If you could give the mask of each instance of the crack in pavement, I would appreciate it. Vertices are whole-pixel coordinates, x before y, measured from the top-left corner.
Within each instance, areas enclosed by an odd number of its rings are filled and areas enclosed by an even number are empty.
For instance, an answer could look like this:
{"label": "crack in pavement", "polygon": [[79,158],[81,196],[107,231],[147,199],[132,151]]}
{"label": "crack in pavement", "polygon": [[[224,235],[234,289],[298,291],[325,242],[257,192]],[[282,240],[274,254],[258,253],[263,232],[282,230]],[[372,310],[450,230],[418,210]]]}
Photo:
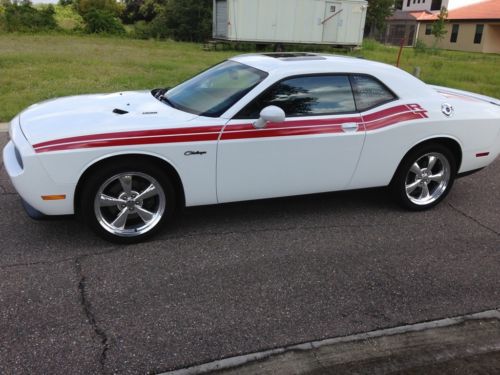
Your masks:
{"label": "crack in pavement", "polygon": [[474,222],[485,229],[499,236],[500,236],[500,232],[498,232],[494,229],[485,224],[484,224],[480,221],[472,216],[468,214],[452,204],[448,202],[448,206],[452,208],[455,211],[464,217]]}
{"label": "crack in pavement", "polygon": [[66,262],[72,261],[76,261],[83,258],[95,256],[106,255],[122,250],[126,250],[126,248],[115,246],[113,246],[110,250],[101,252],[81,254],[81,255],[74,257],[65,258],[57,260],[51,261],[41,261],[20,263],[16,263],[10,264],[0,265],[0,269],[6,269],[10,268],[31,266],[44,265],[54,265]]}
{"label": "crack in pavement", "polygon": [[66,258],[55,261],[40,261],[36,262],[16,263],[12,264],[0,265],[0,270],[18,267],[36,266],[39,265],[53,265],[76,260],[74,259],[76,258],[72,257],[70,258]]}
{"label": "crack in pavement", "polygon": [[85,288],[86,286],[86,279],[83,273],[81,265],[81,260],[83,257],[76,258],[74,263],[76,272],[80,279],[78,284],[79,298],[85,315],[89,324],[90,324],[98,338],[101,340],[102,349],[101,354],[99,359],[99,363],[101,368],[101,373],[105,375],[105,364],[107,356],[107,352],[109,348],[108,341],[109,341],[106,333],[97,323],[93,309],[91,304],[87,297]]}

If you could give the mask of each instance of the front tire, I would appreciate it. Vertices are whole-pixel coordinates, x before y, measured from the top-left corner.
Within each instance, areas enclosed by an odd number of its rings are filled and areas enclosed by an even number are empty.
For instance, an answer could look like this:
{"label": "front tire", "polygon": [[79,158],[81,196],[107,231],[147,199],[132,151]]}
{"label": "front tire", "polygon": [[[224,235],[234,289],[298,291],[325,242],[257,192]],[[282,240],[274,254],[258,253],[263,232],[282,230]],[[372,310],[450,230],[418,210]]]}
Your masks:
{"label": "front tire", "polygon": [[446,197],[453,185],[455,178],[457,169],[455,157],[449,149],[439,144],[428,144],[417,148],[409,153],[403,160],[397,170],[390,187],[395,200],[404,207],[414,211],[426,210],[438,204]]}
{"label": "front tire", "polygon": [[143,163],[139,160],[123,159],[105,164],[95,170],[84,183],[82,191],[79,213],[85,223],[99,235],[109,241],[117,243],[134,243],[142,241],[150,237],[159,231],[173,215],[176,206],[175,191],[172,184],[164,172],[157,165]]}

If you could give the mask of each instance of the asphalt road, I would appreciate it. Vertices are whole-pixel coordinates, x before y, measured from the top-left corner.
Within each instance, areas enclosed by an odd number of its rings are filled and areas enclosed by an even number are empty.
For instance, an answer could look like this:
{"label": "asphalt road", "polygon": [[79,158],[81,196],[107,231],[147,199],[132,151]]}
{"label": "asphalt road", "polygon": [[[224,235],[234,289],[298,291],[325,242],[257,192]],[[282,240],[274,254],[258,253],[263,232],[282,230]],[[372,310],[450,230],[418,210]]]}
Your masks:
{"label": "asphalt road", "polygon": [[[500,160],[480,173],[458,180],[448,199],[436,209],[421,213],[406,212],[393,205],[384,190],[380,189],[194,208],[187,209],[177,223],[150,242],[126,247],[111,245],[97,238],[70,218],[35,223],[26,216],[2,166],[0,173],[0,374],[87,374],[99,372],[129,374],[155,373],[240,354],[291,344],[498,308],[500,303]],[[0,144],[5,144],[7,135],[0,132]]]}

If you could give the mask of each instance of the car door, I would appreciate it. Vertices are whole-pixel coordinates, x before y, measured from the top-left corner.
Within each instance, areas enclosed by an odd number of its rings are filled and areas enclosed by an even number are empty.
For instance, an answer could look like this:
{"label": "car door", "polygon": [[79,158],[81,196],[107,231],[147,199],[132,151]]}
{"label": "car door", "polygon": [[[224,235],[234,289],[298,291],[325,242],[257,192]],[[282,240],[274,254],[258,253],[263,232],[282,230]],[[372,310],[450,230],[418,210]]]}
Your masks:
{"label": "car door", "polygon": [[[361,117],[357,112],[348,75],[336,74],[319,74],[291,77],[277,82],[241,110],[224,128],[219,141],[217,155],[217,187],[218,201],[223,202],[256,199],[340,190],[347,187],[355,170],[363,145],[365,133]],[[270,105],[278,106],[285,111],[286,119],[284,123],[268,123],[264,129],[257,129],[252,125],[259,117],[260,110]]]}

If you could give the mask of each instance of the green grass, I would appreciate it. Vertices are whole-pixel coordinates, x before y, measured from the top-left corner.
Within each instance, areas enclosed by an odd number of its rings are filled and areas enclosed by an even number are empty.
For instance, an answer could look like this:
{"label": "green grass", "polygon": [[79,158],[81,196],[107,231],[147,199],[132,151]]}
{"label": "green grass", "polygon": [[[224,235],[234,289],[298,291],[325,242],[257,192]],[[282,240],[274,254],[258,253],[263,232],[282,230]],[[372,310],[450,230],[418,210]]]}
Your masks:
{"label": "green grass", "polygon": [[[0,121],[7,121],[28,105],[46,99],[61,96],[88,93],[146,89],[171,86],[228,57],[242,52],[235,51],[203,51],[201,45],[168,41],[145,41],[122,38],[93,36],[2,34],[0,38]],[[416,65],[422,70],[421,78],[430,83],[465,89],[500,98],[500,76],[497,69],[500,64],[500,56],[445,51],[417,53],[411,49],[404,49],[402,59],[402,67],[410,73]],[[368,41],[364,50],[352,52],[353,55],[395,64],[398,48],[386,47]]]}

